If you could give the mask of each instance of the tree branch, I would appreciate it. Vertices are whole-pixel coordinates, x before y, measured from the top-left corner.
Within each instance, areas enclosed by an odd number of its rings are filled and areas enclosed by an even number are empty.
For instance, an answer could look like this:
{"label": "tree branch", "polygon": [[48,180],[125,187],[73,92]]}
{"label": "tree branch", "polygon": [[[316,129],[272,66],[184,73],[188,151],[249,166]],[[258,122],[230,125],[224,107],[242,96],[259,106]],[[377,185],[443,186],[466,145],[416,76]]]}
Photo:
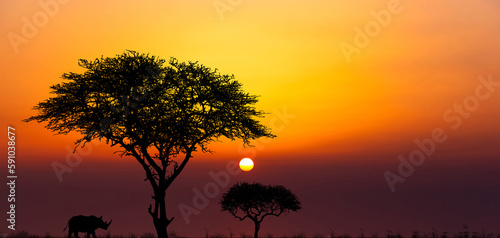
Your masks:
{"label": "tree branch", "polygon": [[148,164],[145,163],[143,159],[139,154],[134,148],[130,148],[131,146],[126,145],[123,141],[123,140],[119,142],[122,147],[123,147],[132,153],[132,154],[136,159],[142,166],[144,169],[146,173],[146,176],[150,183],[153,188],[154,191],[158,189],[158,186],[155,181],[154,177],[149,168]]}
{"label": "tree branch", "polygon": [[263,221],[261,220],[265,219],[263,218],[269,215],[272,215],[278,217],[285,211],[283,210],[279,210],[281,211],[277,214],[273,213],[274,212],[268,213],[264,215],[259,219],[259,223]]}
{"label": "tree branch", "polygon": [[186,153],[185,157],[180,166],[175,169],[174,170],[171,176],[168,177],[165,182],[166,182],[166,188],[168,188],[180,173],[181,173],[185,166],[188,162],[191,156],[192,151],[191,150],[187,150]]}
{"label": "tree branch", "polygon": [[151,157],[148,152],[146,147],[142,147],[141,145],[141,152],[144,157],[145,157],[148,162],[157,172],[161,177],[161,173],[165,173],[164,172],[156,163]]}

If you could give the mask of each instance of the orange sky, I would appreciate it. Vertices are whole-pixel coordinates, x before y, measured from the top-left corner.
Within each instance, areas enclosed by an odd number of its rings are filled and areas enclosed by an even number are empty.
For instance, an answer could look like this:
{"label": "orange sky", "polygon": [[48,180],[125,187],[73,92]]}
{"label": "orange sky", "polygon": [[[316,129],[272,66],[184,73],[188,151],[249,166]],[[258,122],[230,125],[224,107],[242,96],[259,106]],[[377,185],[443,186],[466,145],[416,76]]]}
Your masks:
{"label": "orange sky", "polygon": [[[49,8],[52,14],[27,43],[13,46],[8,37],[9,32],[23,37],[24,18],[33,23],[33,17],[47,11],[35,1],[2,1],[1,34],[5,36],[1,42],[2,110],[1,120],[3,124],[12,124],[28,135],[24,146],[40,149],[67,145],[71,137],[54,137],[40,125],[20,123],[20,120],[36,113],[28,110],[38,102],[47,98],[50,85],[62,81],[59,77],[63,72],[78,71],[77,59],[116,55],[128,49],[155,54],[165,58],[176,57],[182,61],[193,60],[236,76],[250,93],[261,95],[259,107],[271,113],[264,121],[269,125],[277,110],[296,115],[284,129],[277,132],[278,138],[265,149],[272,154],[283,154],[307,151],[325,151],[330,154],[375,151],[385,144],[399,143],[410,145],[416,136],[426,136],[434,127],[443,126],[442,114],[449,108],[473,93],[479,75],[499,75],[497,64],[500,50],[496,40],[499,35],[498,4],[494,1],[399,1],[399,13],[391,14],[391,18],[358,54],[352,54],[348,63],[339,46],[342,42],[354,45],[355,27],[362,29],[375,19],[370,12],[386,11],[388,1],[347,1],[278,1],[271,3],[264,1],[246,1],[219,16],[211,1],[151,1],[146,4],[136,4],[132,1],[75,1]],[[489,122],[498,120],[499,95],[495,93],[489,99],[481,103],[474,121],[464,126],[456,137],[466,139],[473,133],[498,134],[499,128],[489,128]],[[225,151],[228,146],[215,146]]]}

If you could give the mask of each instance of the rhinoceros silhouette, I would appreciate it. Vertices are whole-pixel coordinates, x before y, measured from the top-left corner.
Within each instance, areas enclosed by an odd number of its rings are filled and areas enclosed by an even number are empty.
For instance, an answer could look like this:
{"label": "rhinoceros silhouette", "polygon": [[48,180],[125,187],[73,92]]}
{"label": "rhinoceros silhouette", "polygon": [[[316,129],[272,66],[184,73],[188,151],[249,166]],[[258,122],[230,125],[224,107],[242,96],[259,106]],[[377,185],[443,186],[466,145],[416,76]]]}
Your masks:
{"label": "rhinoceros silhouette", "polygon": [[91,234],[95,238],[95,230],[99,228],[107,230],[112,221],[112,218],[109,222],[105,222],[102,220],[102,216],[98,218],[98,217],[92,215],[88,216],[79,215],[71,217],[63,231],[65,231],[68,227],[68,238],[71,238],[71,234],[74,234],[74,238],[78,238],[78,233],[81,232],[87,233],[87,238],[89,238]]}

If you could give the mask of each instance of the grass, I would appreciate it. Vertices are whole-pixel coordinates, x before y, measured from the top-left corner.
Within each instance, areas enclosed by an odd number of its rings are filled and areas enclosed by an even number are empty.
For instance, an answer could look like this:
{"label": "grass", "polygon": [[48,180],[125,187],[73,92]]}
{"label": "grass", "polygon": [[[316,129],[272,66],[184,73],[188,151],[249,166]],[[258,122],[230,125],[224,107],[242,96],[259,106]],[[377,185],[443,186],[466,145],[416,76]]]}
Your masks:
{"label": "grass", "polygon": [[[304,231],[293,235],[276,236],[267,232],[260,235],[261,238],[336,238],[349,238],[353,237],[374,238],[399,238],[403,236],[397,232],[387,229],[384,234],[379,236],[379,234],[375,232],[371,233],[366,232],[361,228],[359,234],[349,235],[351,234],[342,234],[336,233],[332,228],[330,231],[325,233],[315,233],[307,235]],[[478,231],[470,231],[465,224],[463,230],[461,231],[451,233],[446,231],[439,231],[433,228],[431,231],[413,231],[410,238],[500,238],[500,234],[495,234],[484,230]],[[0,233],[0,238],[66,238],[67,236],[58,236],[47,233],[42,235],[36,234],[31,234],[26,231],[17,231],[10,233]],[[111,234],[110,232],[102,233],[96,236],[99,238],[156,238],[155,234],[150,232],[139,235],[131,233],[125,235],[121,234]],[[252,238],[253,236],[245,233],[241,233],[238,235],[234,234],[230,228],[228,234],[218,233],[209,234],[208,229],[204,236],[210,238]],[[181,236],[175,231],[169,231],[169,238],[187,238],[185,237]],[[80,233],[79,237],[87,237],[82,233]]]}

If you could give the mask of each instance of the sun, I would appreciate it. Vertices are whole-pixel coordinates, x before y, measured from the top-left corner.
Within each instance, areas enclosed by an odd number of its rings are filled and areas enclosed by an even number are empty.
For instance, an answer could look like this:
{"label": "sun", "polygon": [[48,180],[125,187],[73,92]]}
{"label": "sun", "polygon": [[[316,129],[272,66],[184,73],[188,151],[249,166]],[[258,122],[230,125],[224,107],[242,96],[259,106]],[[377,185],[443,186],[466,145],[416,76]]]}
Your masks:
{"label": "sun", "polygon": [[254,165],[254,162],[249,158],[244,158],[240,161],[239,165],[241,170],[245,171],[249,171],[253,169]]}

